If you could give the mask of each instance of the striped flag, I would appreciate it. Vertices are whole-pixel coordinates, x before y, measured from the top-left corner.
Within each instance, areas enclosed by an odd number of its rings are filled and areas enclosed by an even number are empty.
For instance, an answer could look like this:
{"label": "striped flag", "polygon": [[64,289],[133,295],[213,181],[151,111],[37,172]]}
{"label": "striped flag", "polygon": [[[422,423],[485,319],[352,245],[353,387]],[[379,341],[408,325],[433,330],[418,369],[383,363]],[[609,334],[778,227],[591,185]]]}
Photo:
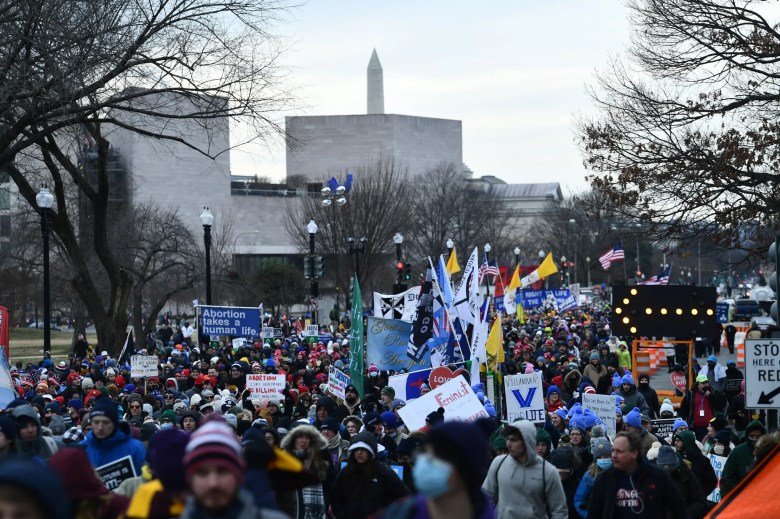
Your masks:
{"label": "striped flag", "polygon": [[637,285],[668,285],[672,267],[670,263],[660,274],[651,277],[644,281],[638,282],[637,281]]}
{"label": "striped flag", "polygon": [[599,258],[599,261],[602,266],[604,270],[608,270],[613,262],[619,260],[624,260],[625,256],[621,240],[618,240],[613,246],[612,248]]}
{"label": "striped flag", "polygon": [[483,280],[485,275],[498,276],[499,274],[499,270],[497,264],[495,260],[487,261],[487,257],[484,256],[483,264],[479,267],[479,283],[481,284]]}

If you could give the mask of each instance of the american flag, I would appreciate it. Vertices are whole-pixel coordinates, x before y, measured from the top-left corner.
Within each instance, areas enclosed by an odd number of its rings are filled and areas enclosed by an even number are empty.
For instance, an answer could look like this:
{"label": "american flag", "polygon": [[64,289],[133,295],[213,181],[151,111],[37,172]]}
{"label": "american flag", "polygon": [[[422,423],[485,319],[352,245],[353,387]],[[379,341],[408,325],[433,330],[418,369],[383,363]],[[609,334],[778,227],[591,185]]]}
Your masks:
{"label": "american flag", "polygon": [[485,256],[482,264],[479,269],[479,283],[482,283],[485,275],[491,275],[495,277],[499,275],[499,270],[497,264],[495,260],[487,261],[487,257]]}
{"label": "american flag", "polygon": [[608,270],[613,262],[619,260],[625,260],[624,251],[622,245],[622,243],[619,239],[613,246],[613,247],[598,259],[604,269]]}
{"label": "american flag", "polygon": [[672,267],[670,263],[660,274],[651,277],[646,280],[641,282],[637,282],[638,285],[668,285]]}

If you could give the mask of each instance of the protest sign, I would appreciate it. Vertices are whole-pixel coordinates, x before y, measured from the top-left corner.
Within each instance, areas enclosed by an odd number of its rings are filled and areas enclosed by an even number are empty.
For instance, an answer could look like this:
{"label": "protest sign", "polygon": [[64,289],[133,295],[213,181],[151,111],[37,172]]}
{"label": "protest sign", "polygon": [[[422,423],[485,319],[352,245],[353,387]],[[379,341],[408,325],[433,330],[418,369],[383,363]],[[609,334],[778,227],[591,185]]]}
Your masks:
{"label": "protest sign", "polygon": [[158,376],[158,358],[155,356],[149,356],[135,355],[131,357],[131,378],[139,378],[154,377]]}
{"label": "protest sign", "polygon": [[234,338],[232,341],[232,346],[234,351],[235,351],[242,347],[245,347],[247,343],[246,338],[240,337],[242,338]]}
{"label": "protest sign", "polygon": [[230,336],[257,337],[261,330],[260,323],[261,321],[259,308],[242,307],[226,307],[201,305],[199,308],[200,316],[201,334],[211,336]]}
{"label": "protest sign", "polygon": [[389,371],[399,371],[403,369],[407,371],[415,371],[430,368],[431,366],[429,349],[418,363],[407,355],[407,350],[412,324],[399,320],[386,319],[375,317],[368,317],[366,348],[367,363],[374,363],[380,370]]}
{"label": "protest sign", "polygon": [[651,420],[652,428],[652,434],[659,438],[665,439],[671,437],[673,433],[673,427],[675,420],[674,418],[670,419],[659,419]]}
{"label": "protest sign", "polygon": [[263,400],[277,400],[283,397],[283,393],[285,386],[285,375],[278,374],[248,374],[246,377],[246,388],[251,391],[252,398],[257,398]]}
{"label": "protest sign", "polygon": [[329,370],[328,387],[328,391],[337,397],[345,400],[345,392],[346,386],[348,386],[350,382],[350,377],[335,367],[331,366]]}
{"label": "protest sign", "polygon": [[538,423],[545,423],[544,397],[543,393],[541,373],[535,372],[531,374],[518,374],[504,377],[504,382],[507,411],[507,419],[509,423],[523,419]]}
{"label": "protest sign", "polygon": [[714,470],[718,482],[716,488],[707,496],[707,500],[714,503],[718,503],[721,497],[720,492],[720,481],[727,457],[710,454],[709,456],[711,464]]}
{"label": "protest sign", "polygon": [[408,402],[406,406],[397,411],[410,431],[418,430],[424,426],[426,416],[441,407],[444,408],[444,421],[474,421],[480,418],[488,417],[487,413],[474,392],[464,378],[459,376],[415,400]]}
{"label": "protest sign", "polygon": [[115,461],[99,467],[95,469],[108,490],[113,491],[125,480],[131,478],[136,477],[136,471],[131,456],[129,455]]}
{"label": "protest sign", "polygon": [[607,430],[607,435],[614,440],[616,433],[616,396],[612,395],[605,395],[582,393],[582,407],[590,409],[605,425]]}
{"label": "protest sign", "polygon": [[261,330],[261,337],[264,344],[272,344],[274,337],[274,328],[270,327],[263,327]]}

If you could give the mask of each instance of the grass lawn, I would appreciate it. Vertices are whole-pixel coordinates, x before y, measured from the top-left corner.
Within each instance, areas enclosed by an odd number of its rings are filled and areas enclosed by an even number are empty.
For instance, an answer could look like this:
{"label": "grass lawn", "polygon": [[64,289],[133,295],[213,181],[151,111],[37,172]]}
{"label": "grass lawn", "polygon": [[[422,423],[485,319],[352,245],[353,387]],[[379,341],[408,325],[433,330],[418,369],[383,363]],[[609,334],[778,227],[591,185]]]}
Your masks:
{"label": "grass lawn", "polygon": [[[36,363],[42,359],[43,353],[43,329],[11,328],[9,335],[11,364],[20,361],[24,363],[29,361]],[[72,330],[58,331],[51,330],[52,359],[57,362],[66,358],[71,348],[72,340]],[[87,334],[87,339],[90,344],[95,344],[97,339],[95,334]]]}

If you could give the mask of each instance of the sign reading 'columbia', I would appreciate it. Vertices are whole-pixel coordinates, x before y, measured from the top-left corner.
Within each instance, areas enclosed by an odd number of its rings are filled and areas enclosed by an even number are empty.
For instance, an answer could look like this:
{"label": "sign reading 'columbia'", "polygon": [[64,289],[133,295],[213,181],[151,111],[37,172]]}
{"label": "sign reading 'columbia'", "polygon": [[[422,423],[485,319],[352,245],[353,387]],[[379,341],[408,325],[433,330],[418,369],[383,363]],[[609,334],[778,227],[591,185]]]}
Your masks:
{"label": "sign reading 'columbia'", "polygon": [[201,335],[248,337],[260,337],[260,308],[239,307],[199,306],[202,331]]}

